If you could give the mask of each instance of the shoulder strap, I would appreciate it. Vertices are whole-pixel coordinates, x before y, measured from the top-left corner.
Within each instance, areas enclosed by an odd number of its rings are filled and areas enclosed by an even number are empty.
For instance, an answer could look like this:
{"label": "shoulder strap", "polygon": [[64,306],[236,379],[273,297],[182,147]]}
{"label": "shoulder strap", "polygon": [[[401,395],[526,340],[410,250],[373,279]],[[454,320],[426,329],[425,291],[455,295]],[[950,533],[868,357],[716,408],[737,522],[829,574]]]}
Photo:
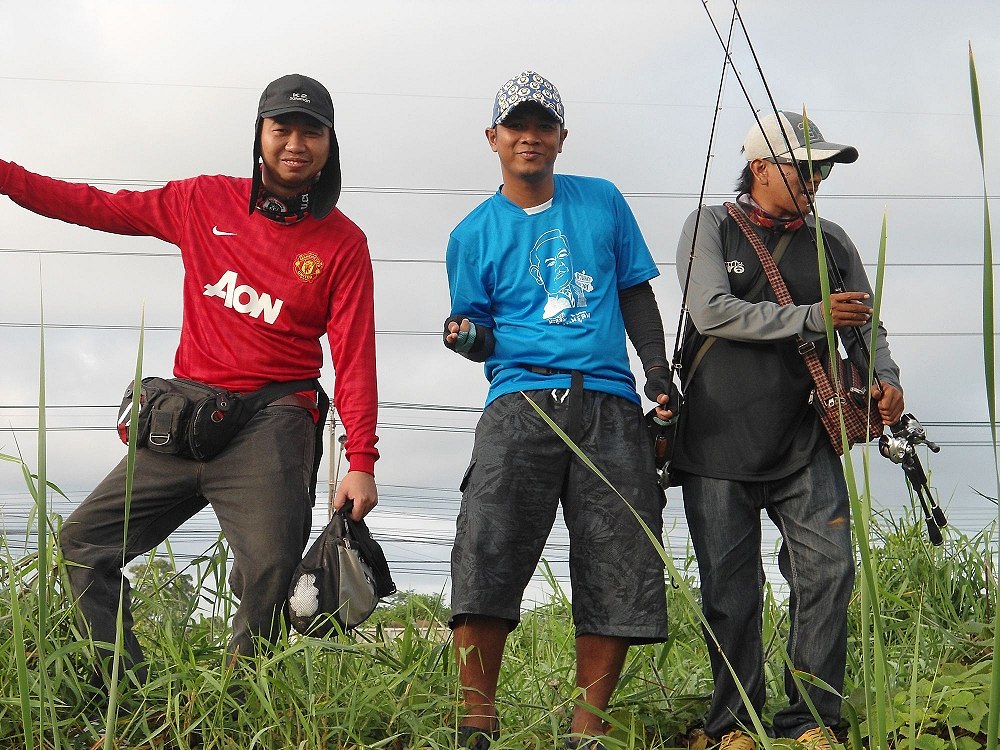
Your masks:
{"label": "shoulder strap", "polygon": [[[683,385],[685,391],[694,374],[704,357],[718,338],[714,336],[707,336],[691,362]],[[770,255],[775,265],[779,263],[790,243],[794,232],[785,232]],[[760,301],[755,299],[762,291],[769,279],[766,274],[759,278],[744,299],[751,302]],[[727,210],[736,204],[726,203]]]}
{"label": "shoulder strap", "polygon": [[[771,286],[779,303],[783,306],[792,305],[793,301],[785,283],[771,255],[743,212],[733,203],[725,203],[727,210],[756,251]],[[823,368],[816,351],[815,343],[804,341],[800,336],[796,335],[798,350],[804,361],[816,386],[817,395],[824,404],[833,402],[835,397],[834,389],[829,376]]]}

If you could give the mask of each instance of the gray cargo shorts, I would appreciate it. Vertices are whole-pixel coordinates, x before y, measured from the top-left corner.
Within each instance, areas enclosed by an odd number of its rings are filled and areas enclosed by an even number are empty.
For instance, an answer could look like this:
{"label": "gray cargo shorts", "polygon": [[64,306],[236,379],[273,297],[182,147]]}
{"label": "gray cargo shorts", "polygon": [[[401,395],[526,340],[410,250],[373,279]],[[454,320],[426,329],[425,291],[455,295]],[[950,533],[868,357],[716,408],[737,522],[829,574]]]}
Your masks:
{"label": "gray cargo shorts", "polygon": [[[525,399],[526,394],[566,432],[569,400],[564,391],[539,390],[503,395],[488,406],[477,426],[472,458],[461,485],[463,493],[452,557],[452,626],[467,614],[506,619],[514,629],[519,621],[523,593],[539,561],[560,501],[569,535],[573,617],[577,635],[592,634],[625,638],[636,644],[664,641],[667,634],[664,567],[662,559],[628,505],[579,459]],[[603,392],[584,391],[579,446],[639,515],[657,540],[662,541],[663,493],[657,483],[651,447],[638,404]]]}

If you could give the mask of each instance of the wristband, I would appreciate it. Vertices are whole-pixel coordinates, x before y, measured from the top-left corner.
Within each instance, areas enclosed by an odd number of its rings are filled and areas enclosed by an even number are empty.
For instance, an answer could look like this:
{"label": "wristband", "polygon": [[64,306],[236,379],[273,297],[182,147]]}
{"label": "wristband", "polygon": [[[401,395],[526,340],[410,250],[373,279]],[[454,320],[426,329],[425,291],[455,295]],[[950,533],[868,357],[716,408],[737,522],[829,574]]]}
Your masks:
{"label": "wristband", "polygon": [[467,354],[472,348],[476,339],[476,325],[470,321],[470,327],[468,331],[459,331],[453,348],[458,354]]}

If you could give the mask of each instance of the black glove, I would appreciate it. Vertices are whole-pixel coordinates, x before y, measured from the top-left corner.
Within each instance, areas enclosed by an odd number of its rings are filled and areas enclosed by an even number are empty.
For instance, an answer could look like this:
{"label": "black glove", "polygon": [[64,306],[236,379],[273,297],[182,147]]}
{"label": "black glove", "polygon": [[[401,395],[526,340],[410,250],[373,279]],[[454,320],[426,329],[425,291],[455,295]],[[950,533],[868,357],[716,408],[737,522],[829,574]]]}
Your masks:
{"label": "black glove", "polygon": [[[460,326],[463,320],[467,320],[466,316],[456,315],[448,317],[444,322],[443,333],[443,342],[447,348],[460,353],[467,353],[469,350],[467,343],[469,336],[467,335],[463,337],[460,331],[458,336],[454,342],[449,342],[447,338],[450,334],[449,325],[455,323]],[[471,335],[474,341],[474,325],[470,330]]]}
{"label": "black glove", "polygon": [[669,367],[659,365],[649,368],[646,374],[647,378],[643,390],[644,394],[651,401],[658,404],[657,397],[662,393],[666,393],[670,398],[664,408],[671,410],[675,417],[679,414],[681,399],[679,391],[673,382]]}
{"label": "black glove", "polygon": [[470,321],[470,330],[464,334],[460,332],[453,343],[449,343],[447,338],[450,333],[449,324],[453,322],[461,326],[462,321],[469,318],[464,315],[458,315],[447,318],[444,323],[443,340],[446,347],[472,361],[483,362],[494,352],[495,342],[492,328],[484,325],[477,326]]}

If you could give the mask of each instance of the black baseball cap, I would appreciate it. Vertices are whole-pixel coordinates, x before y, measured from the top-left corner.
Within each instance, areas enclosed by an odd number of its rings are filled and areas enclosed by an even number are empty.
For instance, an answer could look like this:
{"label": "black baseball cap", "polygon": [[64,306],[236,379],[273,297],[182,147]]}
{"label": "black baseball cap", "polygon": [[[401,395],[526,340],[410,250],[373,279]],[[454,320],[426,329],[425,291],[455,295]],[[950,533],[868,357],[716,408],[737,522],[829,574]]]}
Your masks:
{"label": "black baseball cap", "polygon": [[300,113],[312,116],[327,127],[333,128],[334,110],[331,95],[323,85],[314,79],[300,74],[290,74],[277,79],[267,86],[261,96],[258,109],[258,119],[292,113]]}
{"label": "black baseball cap", "polygon": [[255,125],[252,180],[249,202],[249,214],[254,213],[258,196],[262,187],[260,160],[261,125],[264,118],[296,113],[308,115],[330,129],[330,155],[310,193],[310,211],[315,218],[321,219],[327,216],[337,204],[341,193],[342,181],[339,153],[339,146],[334,128],[334,109],[331,95],[325,86],[314,79],[300,74],[289,74],[272,81],[264,90],[260,99]]}

